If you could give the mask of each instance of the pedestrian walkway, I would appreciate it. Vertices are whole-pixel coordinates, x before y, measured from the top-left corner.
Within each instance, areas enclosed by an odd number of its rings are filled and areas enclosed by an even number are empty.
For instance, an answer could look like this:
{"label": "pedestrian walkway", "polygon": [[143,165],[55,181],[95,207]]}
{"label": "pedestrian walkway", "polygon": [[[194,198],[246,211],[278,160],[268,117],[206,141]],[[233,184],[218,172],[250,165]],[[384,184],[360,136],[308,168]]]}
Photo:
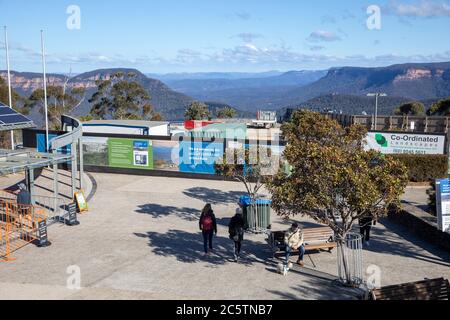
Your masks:
{"label": "pedestrian walkway", "polygon": [[[300,299],[355,299],[354,291],[345,290],[332,284],[337,275],[336,252],[315,254],[305,257],[306,269],[296,268],[285,277],[276,274],[276,265],[263,235],[247,235],[243,247],[243,259],[238,265],[232,260],[233,244],[228,238],[227,224],[234,213],[239,196],[245,193],[242,184],[233,182],[213,181],[103,174],[93,174],[98,186],[95,196],[89,204],[90,211],[80,217],[81,225],[76,227],[54,226],[49,232],[53,246],[40,249],[30,245],[16,254],[17,261],[12,264],[0,265],[0,298],[27,298],[33,292],[39,292],[39,299],[65,298],[70,299],[98,298],[125,299]],[[371,247],[364,252],[364,266],[375,264],[381,268],[383,285],[392,284],[442,276],[450,278],[450,255],[424,243],[386,221],[375,228]],[[206,202],[211,202],[219,223],[214,255],[204,258],[202,252],[202,238],[198,228],[199,212]],[[68,277],[67,268],[73,265],[80,267],[82,291],[65,290]],[[286,229],[292,221],[284,221],[274,216],[274,229]],[[296,217],[299,222],[306,227],[315,225],[311,220]]]}

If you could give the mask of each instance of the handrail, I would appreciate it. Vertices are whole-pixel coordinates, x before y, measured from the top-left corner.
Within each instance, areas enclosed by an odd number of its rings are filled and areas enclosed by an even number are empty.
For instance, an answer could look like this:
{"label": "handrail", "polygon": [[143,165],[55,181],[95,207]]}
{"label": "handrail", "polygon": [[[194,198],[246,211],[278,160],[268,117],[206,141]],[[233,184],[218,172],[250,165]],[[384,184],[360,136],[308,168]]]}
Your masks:
{"label": "handrail", "polygon": [[63,135],[59,136],[55,138],[51,141],[51,151],[55,151],[66,146],[71,144],[82,138],[83,134],[82,125],[80,121],[75,118],[66,115],[62,115],[62,122],[66,124],[70,122],[73,130]]}

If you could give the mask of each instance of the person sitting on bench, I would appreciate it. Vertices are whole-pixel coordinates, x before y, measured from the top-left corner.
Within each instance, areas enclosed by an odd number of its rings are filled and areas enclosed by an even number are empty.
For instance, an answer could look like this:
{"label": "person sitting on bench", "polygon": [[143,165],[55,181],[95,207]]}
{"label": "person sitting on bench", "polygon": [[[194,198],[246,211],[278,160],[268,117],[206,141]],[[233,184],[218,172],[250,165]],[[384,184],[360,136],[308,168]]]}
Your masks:
{"label": "person sitting on bench", "polygon": [[302,267],[304,266],[303,260],[305,252],[304,238],[302,230],[297,223],[294,223],[289,230],[287,230],[285,234],[286,256],[286,266],[289,266],[289,260],[292,252],[298,250],[299,256],[297,263],[299,265]]}

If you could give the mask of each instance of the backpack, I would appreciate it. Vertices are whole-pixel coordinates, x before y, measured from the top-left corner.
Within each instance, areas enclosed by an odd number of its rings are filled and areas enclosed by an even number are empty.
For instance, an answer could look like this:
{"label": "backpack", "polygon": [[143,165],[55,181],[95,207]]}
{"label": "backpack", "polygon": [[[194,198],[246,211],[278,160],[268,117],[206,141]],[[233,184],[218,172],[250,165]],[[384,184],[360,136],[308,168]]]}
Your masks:
{"label": "backpack", "polygon": [[203,216],[202,225],[204,231],[209,231],[213,230],[214,226],[214,224],[213,219],[211,215],[208,215],[204,217]]}

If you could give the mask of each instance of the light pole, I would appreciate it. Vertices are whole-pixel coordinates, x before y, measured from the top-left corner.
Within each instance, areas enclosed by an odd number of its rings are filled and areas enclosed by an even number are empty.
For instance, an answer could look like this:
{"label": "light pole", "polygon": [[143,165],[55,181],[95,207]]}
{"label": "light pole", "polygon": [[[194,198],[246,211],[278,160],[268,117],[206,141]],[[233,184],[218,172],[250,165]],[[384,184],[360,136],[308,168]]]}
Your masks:
{"label": "light pole", "polygon": [[41,30],[41,41],[42,57],[43,77],[44,99],[45,124],[46,131],[45,142],[46,148],[45,152],[49,152],[49,134],[48,115],[48,111],[47,92],[47,88],[46,67],[46,59],[45,55],[44,36],[44,32],[45,31]]}
{"label": "light pole", "polygon": [[[12,96],[11,79],[10,63],[9,50],[8,37],[7,28],[8,27],[4,26],[5,45],[6,53],[7,73],[8,88],[9,100],[9,106],[12,110],[13,106]],[[11,149],[13,150],[15,149],[14,138],[14,132],[15,131],[11,130]]]}
{"label": "light pole", "polygon": [[377,130],[377,126],[378,110],[378,101],[379,97],[385,97],[388,95],[385,93],[368,93],[367,96],[370,97],[374,97],[376,98],[375,111],[374,117],[374,121],[372,125],[372,130]]}

